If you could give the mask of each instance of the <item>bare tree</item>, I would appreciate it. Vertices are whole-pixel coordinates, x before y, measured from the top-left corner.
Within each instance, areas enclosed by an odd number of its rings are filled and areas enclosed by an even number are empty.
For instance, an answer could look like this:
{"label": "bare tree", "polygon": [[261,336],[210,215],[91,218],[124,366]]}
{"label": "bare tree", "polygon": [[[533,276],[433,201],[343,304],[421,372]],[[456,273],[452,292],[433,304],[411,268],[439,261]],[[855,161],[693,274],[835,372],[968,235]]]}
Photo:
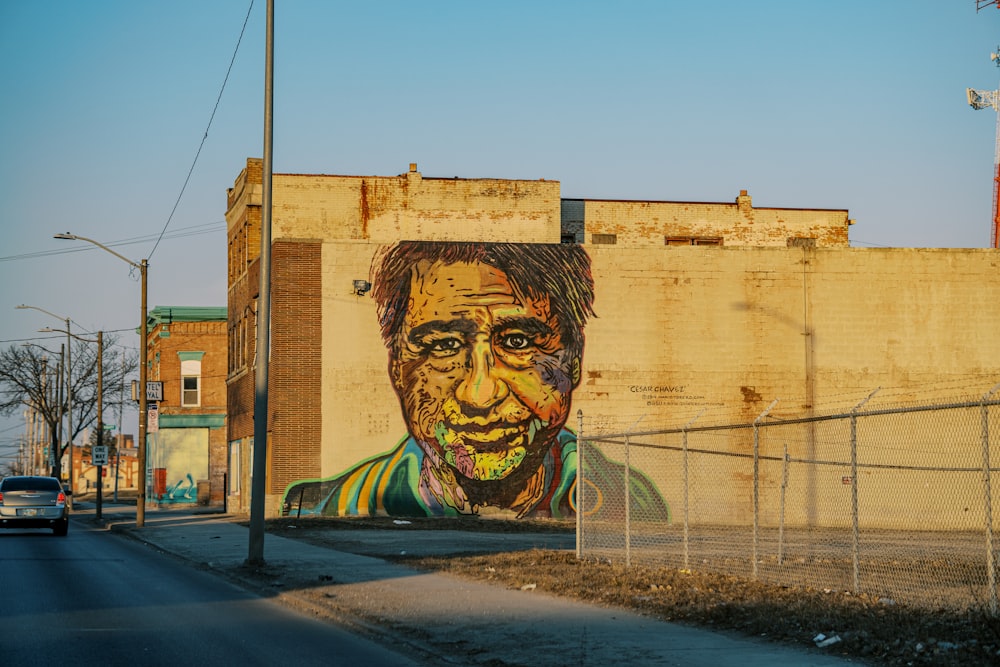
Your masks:
{"label": "bare tree", "polygon": [[[53,476],[61,476],[61,459],[71,442],[85,429],[103,427],[96,424],[97,404],[97,344],[74,339],[70,372],[73,416],[72,422],[73,432],[64,434],[63,442],[59,442],[59,424],[70,406],[67,392],[57,390],[64,377],[59,372],[60,356],[35,345],[13,345],[0,352],[0,414],[9,415],[26,406],[34,410],[48,427],[50,451],[54,453],[52,471]],[[117,345],[117,336],[104,335],[103,404],[105,414],[124,409],[121,388],[123,382],[138,370],[138,352],[130,351],[125,352],[125,363],[121,364],[121,355],[108,353]]]}
{"label": "bare tree", "polygon": [[0,477],[11,475],[16,475],[23,474],[25,471],[22,465],[22,459],[19,454],[16,458],[5,461],[0,468]]}

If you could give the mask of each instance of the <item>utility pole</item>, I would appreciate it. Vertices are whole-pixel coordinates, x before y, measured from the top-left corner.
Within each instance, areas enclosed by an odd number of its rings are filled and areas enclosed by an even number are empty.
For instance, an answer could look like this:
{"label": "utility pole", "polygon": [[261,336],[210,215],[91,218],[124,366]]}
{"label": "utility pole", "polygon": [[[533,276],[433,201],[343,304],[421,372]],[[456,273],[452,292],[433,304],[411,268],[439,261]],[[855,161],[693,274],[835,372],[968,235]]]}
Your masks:
{"label": "utility pole", "polygon": [[120,463],[121,449],[124,442],[124,437],[122,432],[123,426],[123,414],[124,398],[125,376],[126,364],[125,351],[122,349],[122,380],[120,388],[119,397],[118,419],[117,430],[115,454],[114,477],[114,503],[118,502],[119,475]]}
{"label": "utility pole", "polygon": [[[98,348],[97,357],[98,370],[97,379],[97,446],[103,448],[103,436],[104,432],[103,415],[103,331],[97,331],[97,344]],[[104,466],[99,463],[97,467],[97,493],[96,518],[98,521],[102,519],[103,489],[104,482],[103,477],[103,470]]]}
{"label": "utility pole", "polygon": [[254,452],[253,456],[248,554],[247,563],[251,565],[264,564],[264,514],[267,484],[267,446],[270,316],[271,213],[272,205],[273,85],[273,46],[274,0],[267,0],[264,131],[261,221],[260,277],[257,316],[257,326],[254,416]]}
{"label": "utility pole", "polygon": [[147,288],[148,260],[143,258],[140,265],[141,281],[141,319],[140,329],[141,333],[140,350],[140,380],[137,454],[139,479],[137,480],[136,527],[141,529],[145,524],[145,508],[147,491],[146,462],[148,418],[147,382],[148,374],[148,323]]}
{"label": "utility pole", "polygon": [[[993,192],[992,219],[990,241],[990,248],[1000,248],[1000,195],[1000,90],[983,91],[967,88],[967,101],[973,109],[979,110],[991,107],[997,114],[993,180]],[[1000,68],[1000,46],[996,52],[991,53],[991,60]]]}
{"label": "utility pole", "polygon": [[48,357],[43,354],[42,361],[41,396],[41,404],[39,405],[40,425],[41,432],[39,446],[39,474],[51,474],[51,466],[46,473],[45,471],[50,457],[46,457],[46,450],[50,448],[45,444],[50,442],[50,435],[49,433],[46,404],[51,404],[50,394],[48,364]]}
{"label": "utility pole", "polygon": [[69,496],[69,506],[71,510],[73,506],[73,495],[75,491],[75,459],[73,443],[74,436],[72,424],[73,400],[71,373],[72,366],[71,361],[72,336],[70,326],[70,317],[65,317],[67,336],[66,377],[67,389],[67,434],[69,458],[69,472],[68,476],[70,491]]}

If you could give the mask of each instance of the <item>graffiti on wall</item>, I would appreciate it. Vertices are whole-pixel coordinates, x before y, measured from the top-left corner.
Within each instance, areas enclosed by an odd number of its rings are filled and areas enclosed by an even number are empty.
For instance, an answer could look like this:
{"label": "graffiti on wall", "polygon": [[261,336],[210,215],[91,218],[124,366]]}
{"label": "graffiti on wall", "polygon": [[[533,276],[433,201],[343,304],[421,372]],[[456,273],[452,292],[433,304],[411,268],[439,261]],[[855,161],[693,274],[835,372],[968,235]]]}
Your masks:
{"label": "graffiti on wall", "polygon": [[[573,390],[580,384],[586,320],[594,315],[594,288],[588,253],[580,245],[500,244],[444,242],[401,242],[386,249],[373,261],[373,289],[383,341],[388,351],[389,380],[398,398],[408,432],[391,450],[361,462],[335,477],[300,481],[289,486],[283,498],[284,513],[338,515],[440,516],[497,512],[517,517],[569,517],[575,515],[576,437],[567,427]],[[599,514],[602,505],[622,507],[627,477],[633,503],[649,516],[668,517],[668,508],[654,484],[638,470],[624,476],[624,465],[605,458],[596,448],[588,447],[587,468],[602,488],[584,497],[604,499],[583,511]]]}
{"label": "graffiti on wall", "polygon": [[193,504],[197,502],[197,481],[208,479],[208,466],[209,432],[207,428],[161,428],[151,439],[148,453],[152,475],[151,501],[159,505],[186,504]]}

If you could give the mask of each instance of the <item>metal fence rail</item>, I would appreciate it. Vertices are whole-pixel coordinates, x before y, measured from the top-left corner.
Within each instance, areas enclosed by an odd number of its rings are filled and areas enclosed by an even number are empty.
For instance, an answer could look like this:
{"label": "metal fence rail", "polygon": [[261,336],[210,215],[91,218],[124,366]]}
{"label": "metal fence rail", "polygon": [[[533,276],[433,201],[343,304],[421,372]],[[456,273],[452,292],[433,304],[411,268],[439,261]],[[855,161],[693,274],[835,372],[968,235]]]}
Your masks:
{"label": "metal fence rail", "polygon": [[[997,386],[979,401],[864,411],[865,399],[848,413],[791,420],[769,420],[767,409],[751,423],[709,426],[614,434],[585,434],[580,413],[580,470],[577,556],[741,575],[781,585],[802,585],[817,589],[844,590],[914,605],[961,609],[979,607],[998,613],[993,483],[1000,468],[990,445],[1000,438]],[[586,493],[594,486],[586,456],[596,448],[607,458],[624,463],[625,489],[631,475],[646,475],[670,505],[670,520],[644,514],[630,494],[623,494],[620,507],[596,507],[615,499]]]}

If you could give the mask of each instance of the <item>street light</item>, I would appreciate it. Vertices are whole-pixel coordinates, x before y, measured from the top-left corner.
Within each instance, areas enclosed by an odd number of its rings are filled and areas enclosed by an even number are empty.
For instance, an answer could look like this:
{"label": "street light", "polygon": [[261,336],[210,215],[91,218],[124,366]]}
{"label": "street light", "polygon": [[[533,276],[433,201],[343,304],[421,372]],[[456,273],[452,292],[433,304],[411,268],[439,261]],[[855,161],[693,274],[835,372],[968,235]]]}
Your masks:
{"label": "street light", "polygon": [[148,341],[147,302],[147,277],[148,261],[144,258],[138,264],[95,240],[69,233],[55,234],[53,238],[84,241],[92,244],[119,258],[140,271],[141,281],[141,327],[138,439],[138,462],[139,472],[136,508],[136,527],[141,529],[144,525],[146,494],[146,468],[147,406],[146,388],[147,380]]}
{"label": "street light", "polygon": [[65,321],[67,336],[65,366],[65,377],[67,396],[67,429],[69,456],[69,485],[70,491],[68,503],[72,510],[72,497],[75,490],[74,481],[74,459],[73,440],[72,419],[73,397],[71,378],[71,353],[72,345],[70,329],[71,319],[67,317],[63,318],[42,308],[21,303],[14,308],[19,309],[33,309],[55,318]]}
{"label": "street light", "polygon": [[[98,347],[97,360],[97,428],[97,446],[103,446],[103,422],[103,331],[97,331],[97,340],[87,339],[60,329],[43,328],[38,331],[42,333],[64,333],[83,342],[96,343]],[[100,520],[102,516],[102,507],[103,471],[102,466],[98,464],[97,481],[97,496],[96,519]]]}

